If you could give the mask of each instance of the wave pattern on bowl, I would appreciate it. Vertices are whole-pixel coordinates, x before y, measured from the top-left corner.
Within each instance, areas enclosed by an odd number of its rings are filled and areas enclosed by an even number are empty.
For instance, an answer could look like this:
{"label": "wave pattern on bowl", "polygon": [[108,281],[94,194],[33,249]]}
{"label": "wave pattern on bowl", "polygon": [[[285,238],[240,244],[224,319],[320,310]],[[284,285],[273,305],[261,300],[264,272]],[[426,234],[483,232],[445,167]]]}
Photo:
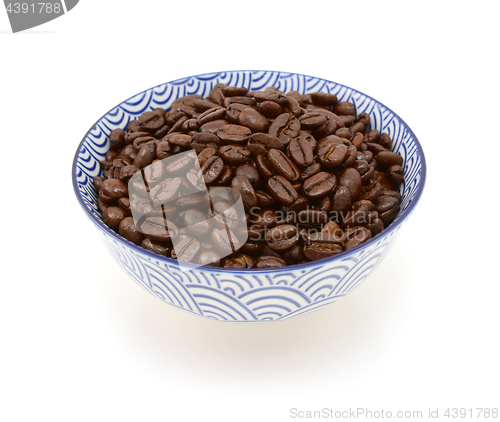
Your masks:
{"label": "wave pattern on bowl", "polygon": [[[333,302],[350,292],[368,276],[386,254],[395,240],[401,226],[398,221],[409,217],[413,209],[406,211],[423,187],[422,172],[423,160],[412,132],[394,113],[373,99],[355,90],[336,83],[313,77],[289,73],[266,71],[234,71],[193,76],[160,85],[128,99],[101,118],[85,137],[75,161],[74,180],[77,195],[90,212],[88,216],[101,232],[108,249],[125,272],[140,285],[165,302],[195,314],[218,320],[233,321],[257,321],[285,319],[303,314]],[[100,173],[99,160],[103,160],[109,148],[108,134],[116,127],[122,128],[145,111],[160,107],[167,109],[176,98],[190,94],[199,94],[205,97],[216,83],[245,86],[251,90],[259,90],[272,85],[285,92],[296,90],[302,93],[318,91],[334,93],[340,101],[354,102],[358,114],[364,112],[371,115],[371,127],[389,134],[393,141],[393,149],[404,157],[405,180],[400,189],[403,198],[399,214],[390,227],[364,245],[344,253],[336,259],[328,259],[301,265],[270,270],[251,270],[239,271],[214,268],[201,268],[186,272],[179,271],[177,261],[157,256],[118,236],[103,224],[97,205],[97,197],[91,180]]]}

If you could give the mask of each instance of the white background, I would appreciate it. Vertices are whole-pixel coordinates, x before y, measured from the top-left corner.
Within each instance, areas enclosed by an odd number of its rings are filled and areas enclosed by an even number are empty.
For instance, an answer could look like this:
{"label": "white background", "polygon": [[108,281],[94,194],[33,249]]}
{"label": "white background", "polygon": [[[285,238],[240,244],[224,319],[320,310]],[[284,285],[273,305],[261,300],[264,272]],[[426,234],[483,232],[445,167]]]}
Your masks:
{"label": "white background", "polygon": [[[441,421],[446,408],[500,408],[499,284],[499,109],[498,12],[495,1],[454,2],[248,2],[208,1],[202,2],[82,0],[70,13],[45,25],[12,35],[6,13],[0,10],[0,128],[2,189],[1,226],[2,255],[0,294],[0,421],[288,421],[300,411],[328,409],[417,410],[439,409]],[[98,234],[79,207],[71,186],[71,164],[80,139],[100,116],[125,99],[152,86],[197,73],[242,69],[282,70],[321,77],[348,85],[376,98],[398,113],[411,126],[427,153],[428,179],[422,200],[388,256],[364,284],[338,303],[290,321],[264,324],[217,323],[173,309],[146,292],[125,275],[107,252]]]}

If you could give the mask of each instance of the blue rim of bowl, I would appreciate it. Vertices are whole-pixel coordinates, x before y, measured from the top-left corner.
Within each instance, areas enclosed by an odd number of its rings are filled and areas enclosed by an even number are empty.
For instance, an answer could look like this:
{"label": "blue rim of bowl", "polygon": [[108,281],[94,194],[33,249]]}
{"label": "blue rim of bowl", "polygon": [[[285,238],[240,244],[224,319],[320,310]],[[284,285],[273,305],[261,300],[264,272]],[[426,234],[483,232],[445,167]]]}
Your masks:
{"label": "blue rim of bowl", "polygon": [[[282,74],[290,74],[332,83],[351,90],[367,97],[385,108],[401,122],[409,132],[417,147],[417,153],[421,160],[420,181],[414,197],[406,209],[386,228],[380,233],[359,245],[353,248],[336,255],[318,260],[305,263],[264,269],[259,268],[241,269],[232,269],[220,267],[203,266],[193,268],[203,271],[233,273],[238,274],[250,272],[255,273],[286,272],[320,266],[332,262],[343,260],[374,243],[399,228],[412,212],[419,201],[425,185],[427,172],[425,156],[421,145],[413,131],[399,115],[379,101],[357,90],[336,82],[318,77],[291,72],[262,70],[230,70],[232,71],[209,72],[181,78],[154,86],[130,97],[112,108],[98,119],[89,129],[79,144],[72,165],[72,178],[73,186],[77,199],[84,211],[91,220],[104,231],[121,243],[157,261],[161,261],[174,266],[179,266],[179,262],[174,259],[157,254],[127,240],[111,229],[92,213],[84,202],[78,187],[77,176],[77,160],[84,142],[89,134],[104,117],[121,104],[137,96],[166,84],[175,84],[190,78],[207,76],[216,73],[263,72],[274,72]],[[183,267],[188,268],[192,265],[184,263]]]}

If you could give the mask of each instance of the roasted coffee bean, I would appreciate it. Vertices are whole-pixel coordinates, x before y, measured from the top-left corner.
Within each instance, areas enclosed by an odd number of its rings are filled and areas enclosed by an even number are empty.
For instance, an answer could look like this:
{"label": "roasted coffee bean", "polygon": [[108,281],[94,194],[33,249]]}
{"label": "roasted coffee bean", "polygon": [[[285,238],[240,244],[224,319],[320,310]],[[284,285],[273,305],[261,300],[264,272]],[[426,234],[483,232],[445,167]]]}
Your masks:
{"label": "roasted coffee bean", "polygon": [[119,128],[112,130],[109,136],[110,146],[111,150],[118,150],[122,148],[125,144],[125,131],[122,129]]}
{"label": "roasted coffee bean", "polygon": [[216,156],[212,156],[206,160],[201,169],[202,174],[206,184],[210,184],[217,180],[221,175],[224,167],[224,163],[221,157]]}
{"label": "roasted coffee bean", "polygon": [[312,261],[321,259],[336,255],[343,252],[343,247],[337,239],[337,237],[328,233],[320,233],[314,240],[310,240],[304,247],[304,253],[305,257]]}
{"label": "roasted coffee bean", "polygon": [[116,179],[107,179],[102,182],[101,187],[99,193],[99,197],[103,202],[108,203],[114,203],[120,198],[124,197],[128,195],[128,186],[123,181]]}
{"label": "roasted coffee bean", "polygon": [[385,167],[389,167],[395,165],[399,165],[400,167],[403,163],[403,157],[395,152],[384,150],[385,151],[380,151],[376,156],[377,161],[381,166]]}
{"label": "roasted coffee bean", "polygon": [[[347,187],[339,185],[335,191],[333,196],[332,205],[332,210],[336,212],[339,216],[347,212],[351,207],[352,202],[350,190]],[[339,220],[342,220],[342,216]]]}
{"label": "roasted coffee bean", "polygon": [[334,106],[333,111],[336,114],[340,116],[341,115],[354,115],[356,114],[355,105],[347,101],[341,101],[343,102],[339,102]]}
{"label": "roasted coffee bean", "polygon": [[361,193],[359,197],[360,200],[368,200],[372,202],[373,203],[379,198],[382,193],[382,187],[381,187],[379,182],[375,180],[373,180],[370,184],[363,187]]}
{"label": "roasted coffee bean", "polygon": [[275,199],[267,192],[262,190],[256,190],[256,193],[258,201],[258,207],[265,208],[267,208],[275,205],[276,203]]}
{"label": "roasted coffee bean", "polygon": [[250,182],[254,188],[260,185],[262,181],[260,174],[257,169],[253,165],[247,164],[240,164],[234,171],[234,176],[245,176]]}
{"label": "roasted coffee bean", "polygon": [[214,182],[214,185],[220,185],[225,186],[229,184],[232,179],[234,173],[233,168],[231,165],[224,165],[222,172],[218,179]]}
{"label": "roasted coffee bean", "polygon": [[289,224],[282,224],[271,229],[267,232],[265,237],[268,245],[271,249],[279,251],[289,249],[297,243],[299,239],[297,228],[295,225]]}
{"label": "roasted coffee bean", "polygon": [[371,238],[371,234],[370,230],[364,227],[360,226],[354,226],[349,228],[344,232],[343,239],[343,245],[345,250],[348,250],[359,245],[364,242]]}
{"label": "roasted coffee bean", "polygon": [[320,173],[322,168],[320,163],[315,163],[303,169],[300,176],[299,181],[303,182],[307,179],[316,174]]}
{"label": "roasted coffee bean", "polygon": [[252,257],[248,255],[243,253],[238,254],[233,256],[229,258],[224,258],[222,266],[226,268],[251,268],[255,267],[255,262]]}
{"label": "roasted coffee bean", "polygon": [[326,168],[331,169],[335,168],[341,165],[344,161],[347,155],[348,150],[347,146],[343,144],[331,143],[326,143],[318,147],[318,159],[321,164]]}
{"label": "roasted coffee bean", "polygon": [[324,197],[328,195],[336,188],[337,184],[337,180],[334,174],[324,172],[320,172],[312,176],[304,181],[303,188],[304,193],[307,198],[312,199],[319,199]]}
{"label": "roasted coffee bean", "polygon": [[114,206],[106,207],[106,210],[102,213],[102,217],[105,224],[113,230],[117,231],[120,223],[127,215],[124,210],[118,207]]}
{"label": "roasted coffee bean", "polygon": [[156,146],[157,148],[156,142],[148,142],[143,144],[138,152],[136,157],[133,163],[137,168],[143,168],[151,164],[156,157]]}
{"label": "roasted coffee bean", "polygon": [[253,133],[247,142],[247,147],[255,156],[261,154],[267,154],[268,151],[273,148],[277,149],[281,149],[284,144],[282,141],[277,138],[266,133]]}
{"label": "roasted coffee bean", "polygon": [[202,113],[197,117],[197,121],[200,126],[212,121],[222,119],[224,118],[226,113],[226,109],[219,106],[217,106],[207,110]]}
{"label": "roasted coffee bean", "polygon": [[378,143],[388,150],[391,150],[392,148],[392,142],[391,138],[387,133],[382,133],[384,134],[381,134]]}
{"label": "roasted coffee bean", "polygon": [[192,137],[186,134],[178,133],[174,134],[168,138],[168,140],[171,145],[175,145],[179,146],[183,148],[191,148],[192,141]]}
{"label": "roasted coffee bean", "polygon": [[218,151],[218,149],[214,147],[204,147],[198,154],[198,161],[201,168],[207,159],[211,157],[216,155]]}
{"label": "roasted coffee bean", "polygon": [[105,161],[113,162],[118,156],[119,152],[114,150],[110,150],[106,153],[105,157]]}
{"label": "roasted coffee bean", "polygon": [[179,260],[186,262],[196,262],[195,258],[199,251],[201,247],[201,243],[197,240],[193,238],[189,237],[184,237],[175,243],[172,253],[172,257]]}
{"label": "roasted coffee bean", "polygon": [[200,236],[205,237],[209,235],[212,229],[212,225],[207,215],[200,211],[196,209],[192,208],[187,210],[183,215],[182,219],[183,223],[186,228],[187,232],[193,236]]}
{"label": "roasted coffee bean", "polygon": [[283,108],[277,103],[273,101],[263,101],[258,104],[258,108],[262,114],[266,117],[270,118],[274,118],[283,113]]}
{"label": "roasted coffee bean", "polygon": [[264,179],[268,179],[275,175],[274,171],[269,162],[265,156],[259,154],[255,158],[255,164],[257,169],[261,175]]}
{"label": "roasted coffee bean", "polygon": [[140,245],[144,237],[142,233],[138,230],[132,217],[124,217],[119,224],[119,228],[118,230],[120,235],[130,241],[138,245]]}
{"label": "roasted coffee bean", "polygon": [[270,268],[286,266],[287,265],[285,260],[276,256],[262,255],[257,258],[255,262],[255,266],[258,268]]}
{"label": "roasted coffee bean", "polygon": [[359,196],[361,192],[362,186],[362,181],[359,172],[352,168],[348,168],[343,170],[339,178],[339,185],[346,187],[350,190],[351,198],[355,202]]}
{"label": "roasted coffee bean", "polygon": [[369,223],[369,214],[373,205],[370,201],[363,200],[354,203],[351,211],[349,211],[339,226],[343,229],[353,226],[362,225]]}
{"label": "roasted coffee bean", "polygon": [[254,207],[258,206],[258,199],[254,189],[252,185],[248,179],[244,176],[239,175],[233,178],[231,182],[231,187],[235,189],[240,193],[242,201],[246,210],[249,210]]}
{"label": "roasted coffee bean", "polygon": [[140,115],[139,120],[141,127],[149,132],[153,132],[158,130],[165,124],[165,120],[163,116],[157,112],[151,111],[146,111]]}
{"label": "roasted coffee bean", "polygon": [[223,143],[230,144],[240,144],[246,142],[252,133],[250,129],[241,125],[227,124],[218,129],[216,134]]}
{"label": "roasted coffee bean", "polygon": [[273,168],[275,173],[282,176],[291,182],[297,182],[300,176],[300,173],[297,167],[283,151],[276,149],[270,149],[267,155],[268,161]]}
{"label": "roasted coffee bean", "polygon": [[381,195],[377,200],[374,205],[379,217],[384,223],[387,226],[395,217],[399,210],[399,202],[397,198],[391,196]]}
{"label": "roasted coffee bean", "polygon": [[301,124],[301,128],[305,130],[311,130],[313,131],[323,126],[328,122],[326,116],[318,112],[310,111],[300,116],[299,120]]}
{"label": "roasted coffee bean", "polygon": [[139,171],[140,171],[140,168],[134,165],[128,165],[121,168],[120,171],[119,175],[119,179],[125,182],[127,182],[133,175]]}
{"label": "roasted coffee bean", "polygon": [[312,101],[316,104],[324,106],[333,106],[337,103],[338,99],[337,99],[336,95],[330,93],[318,92],[310,93]]}
{"label": "roasted coffee bean", "polygon": [[220,266],[220,254],[217,252],[213,250],[203,250],[199,255],[197,259],[198,263],[198,264],[202,265],[215,266]]}
{"label": "roasted coffee bean", "polygon": [[267,184],[269,192],[277,201],[281,203],[287,205],[292,205],[299,195],[288,180],[281,176],[277,175],[270,178]]}
{"label": "roasted coffee bean", "polygon": [[99,193],[101,187],[104,180],[105,179],[99,176],[97,176],[93,178],[94,187],[97,193]]}
{"label": "roasted coffee bean", "polygon": [[155,240],[164,242],[169,241],[177,236],[178,232],[178,228],[173,222],[166,219],[162,216],[148,216],[140,225],[140,232],[149,237]]}
{"label": "roasted coffee bean", "polygon": [[246,162],[250,159],[251,155],[251,151],[248,149],[240,145],[225,145],[220,147],[218,151],[219,154],[225,162],[229,164],[236,165],[241,164]]}
{"label": "roasted coffee bean", "polygon": [[221,229],[215,229],[211,232],[210,239],[219,252],[223,255],[226,256],[234,252],[240,248],[242,244],[235,235],[234,232],[226,227],[227,228]]}
{"label": "roasted coffee bean", "polygon": [[313,149],[310,143],[304,138],[299,137],[291,140],[288,146],[288,153],[290,157],[298,166],[305,167],[312,165],[314,162],[314,156]]}
{"label": "roasted coffee bean", "polygon": [[182,180],[179,176],[174,178],[169,178],[162,181],[155,186],[150,189],[149,193],[149,197],[153,206],[158,207],[171,201],[177,197],[182,184]]}
{"label": "roasted coffee bean", "polygon": [[299,120],[292,115],[288,113],[283,113],[276,118],[269,128],[269,134],[279,139],[286,145],[294,138],[298,136],[301,128],[301,124]]}
{"label": "roasted coffee bean", "polygon": [[365,144],[370,152],[371,152],[376,156],[381,152],[386,150],[383,146],[377,143],[373,142],[365,142]]}
{"label": "roasted coffee bean", "polygon": [[381,232],[384,228],[384,224],[382,220],[378,218],[378,214],[376,211],[372,211],[369,215],[369,222],[363,225],[370,230],[372,237],[376,235]]}
{"label": "roasted coffee bean", "polygon": [[146,238],[141,242],[141,246],[146,249],[152,252],[165,256],[170,257],[172,251],[172,247],[165,243],[150,238]]}
{"label": "roasted coffee bean", "polygon": [[255,110],[251,108],[246,108],[245,110],[241,111],[238,117],[238,123],[250,129],[252,133],[256,133],[265,132],[268,130],[269,124],[266,117],[262,114]]}
{"label": "roasted coffee bean", "polygon": [[223,201],[218,201],[213,203],[211,212],[213,217],[212,221],[215,226],[220,229],[228,228],[231,229],[236,229],[240,222],[241,218],[237,211],[229,202]]}

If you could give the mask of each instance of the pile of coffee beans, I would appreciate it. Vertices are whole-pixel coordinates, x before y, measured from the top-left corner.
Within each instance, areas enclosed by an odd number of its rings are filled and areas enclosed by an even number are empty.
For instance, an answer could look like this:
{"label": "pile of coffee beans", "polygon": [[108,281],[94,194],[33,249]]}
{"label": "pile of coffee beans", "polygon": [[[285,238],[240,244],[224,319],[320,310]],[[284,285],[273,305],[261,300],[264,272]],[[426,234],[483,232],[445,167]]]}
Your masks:
{"label": "pile of coffee beans", "polygon": [[[176,258],[171,236],[178,236],[182,246],[175,248],[186,262],[195,257],[204,264],[233,268],[266,268],[298,264],[339,254],[358,245],[379,233],[390,224],[398,213],[401,197],[397,188],[403,180],[403,157],[391,151],[392,141],[389,135],[370,128],[370,117],[365,112],[357,115],[353,103],[338,100],[334,94],[318,92],[303,95],[296,91],[284,93],[272,87],[259,91],[250,91],[246,88],[216,84],[206,99],[199,95],[188,95],[175,100],[168,111],[160,108],[145,112],[136,120],[130,121],[125,130],[115,128],[109,136],[110,149],[101,165],[103,175],[93,179],[103,220],[108,226],[130,241],[160,255]],[[206,192],[177,198],[173,203],[172,219],[167,221],[141,202],[151,230],[142,229],[132,216],[133,198],[129,198],[128,181],[133,175],[147,167],[150,174],[155,172],[154,163],[188,150],[196,151],[204,181],[210,192],[215,187],[230,187],[238,191],[245,208],[244,218],[248,227],[248,239],[237,251],[225,257],[220,236],[226,232],[212,225],[209,219],[227,211],[231,207],[225,198],[211,198],[212,209],[208,214],[196,205],[206,202]],[[155,235],[154,226],[162,224],[183,227],[195,225],[209,236],[209,240],[200,242],[186,228],[169,235]],[[169,185],[169,195],[176,196],[176,186]]]}

